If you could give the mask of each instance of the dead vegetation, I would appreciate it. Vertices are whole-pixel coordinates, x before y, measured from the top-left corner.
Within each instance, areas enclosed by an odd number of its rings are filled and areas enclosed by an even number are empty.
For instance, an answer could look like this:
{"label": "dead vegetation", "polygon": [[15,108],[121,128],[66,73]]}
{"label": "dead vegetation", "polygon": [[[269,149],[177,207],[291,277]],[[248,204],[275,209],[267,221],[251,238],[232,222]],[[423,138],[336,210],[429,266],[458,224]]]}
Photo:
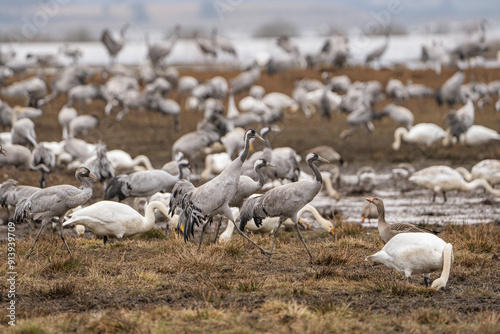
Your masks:
{"label": "dead vegetation", "polygon": [[[19,225],[20,239],[16,242],[17,266],[17,327],[8,328],[4,319],[0,330],[15,333],[152,333],[262,332],[283,333],[297,332],[320,333],[331,332],[494,333],[500,332],[500,225],[491,223],[474,226],[444,226],[439,237],[453,244],[455,258],[447,288],[437,293],[423,287],[421,276],[413,276],[409,283],[402,275],[382,265],[372,266],[365,264],[364,258],[384,247],[376,229],[365,229],[336,216],[336,240],[318,231],[303,232],[314,258],[312,264],[294,230],[280,233],[276,241],[276,253],[270,262],[237,236],[224,245],[205,243],[198,255],[195,242],[186,244],[171,233],[166,236],[159,230],[103,246],[102,240],[67,238],[74,255],[70,258],[55,234],[42,236],[32,257],[27,261],[23,257],[33,242],[34,231]],[[409,161],[418,166],[428,160],[436,159],[470,166],[481,158],[498,157],[500,150],[497,146],[481,151],[473,148],[440,148],[424,152],[416,150],[392,151],[390,146],[395,125],[389,118],[375,123],[375,134],[369,134],[364,128],[355,136],[339,142],[338,135],[346,126],[344,114],[336,115],[329,122],[314,114],[305,127],[303,114],[286,114],[281,133],[273,136],[273,146],[293,146],[299,153],[320,144],[334,146],[353,167],[367,163],[382,164]],[[92,143],[102,138],[110,149],[124,149],[132,155],[147,154],[156,168],[169,161],[171,144],[182,134],[193,130],[202,114],[181,113],[182,133],[175,133],[170,120],[153,113],[132,112],[119,125],[111,118],[103,118],[99,129],[85,138]],[[455,71],[447,68],[439,78],[431,71],[410,71],[400,67],[392,71],[355,68],[338,71],[333,74],[348,74],[352,80],[380,80],[384,88],[389,78],[425,83],[436,89]],[[48,105],[44,117],[35,121],[38,138],[42,140],[61,140],[61,130],[56,120],[58,111],[67,100],[63,95]],[[269,91],[291,92],[294,80],[306,77],[320,79],[320,71],[292,71],[270,77],[264,74],[259,82]],[[446,107],[438,107],[432,98],[403,103],[415,113],[415,122],[433,122],[443,126]],[[498,124],[493,105],[486,105],[483,111],[476,113],[476,123],[496,128]],[[476,80],[487,82],[499,78],[499,69],[473,69],[467,72],[467,82],[473,73]],[[71,172],[59,169],[49,178],[49,184],[76,183]],[[180,73],[203,79],[219,75],[231,79],[237,72],[194,72],[183,68]],[[36,173],[20,172],[20,184],[36,184]],[[258,244],[269,250],[273,238],[264,235],[252,237]],[[103,190],[97,185],[91,203],[103,198]],[[5,311],[8,302],[6,294],[0,296],[0,308]],[[104,104],[95,101],[88,109],[103,111]],[[12,177],[13,170],[2,169],[5,178]],[[0,270],[5,276],[8,266],[2,260]],[[5,292],[8,283],[2,279],[0,287]],[[5,259],[6,243],[2,242],[0,246]],[[389,101],[382,101],[375,107],[379,109]],[[8,104],[24,103],[10,99]]]}

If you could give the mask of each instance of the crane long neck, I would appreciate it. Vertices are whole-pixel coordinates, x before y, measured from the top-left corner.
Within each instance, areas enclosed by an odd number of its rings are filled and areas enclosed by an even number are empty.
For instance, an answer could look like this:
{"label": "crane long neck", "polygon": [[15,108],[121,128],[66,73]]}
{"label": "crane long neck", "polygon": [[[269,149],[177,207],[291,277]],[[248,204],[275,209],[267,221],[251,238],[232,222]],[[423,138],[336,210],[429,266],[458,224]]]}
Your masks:
{"label": "crane long neck", "polygon": [[144,224],[143,223],[142,229],[143,231],[147,231],[154,227],[155,220],[154,210],[159,209],[164,215],[168,217],[169,216],[168,212],[168,208],[162,203],[158,201],[154,201],[150,203],[146,206],[145,212],[145,216],[143,220]]}
{"label": "crane long neck", "polygon": [[249,151],[250,143],[251,138],[250,137],[247,132],[247,134],[245,136],[245,144],[244,148],[239,157],[242,163],[247,159]]}
{"label": "crane long neck", "polygon": [[179,161],[177,165],[178,167],[178,172],[179,180],[182,180],[184,177],[183,172],[183,168],[181,163]]}
{"label": "crane long neck", "polygon": [[260,166],[256,166],[255,170],[257,174],[258,178],[258,180],[257,181],[261,188],[264,185],[265,179],[261,169],[265,166],[261,165],[258,165]]}
{"label": "crane long neck", "polygon": [[323,181],[322,176],[320,172],[316,166],[314,164],[312,160],[309,160],[308,163],[313,172],[315,176],[316,181],[320,183],[324,182]]}

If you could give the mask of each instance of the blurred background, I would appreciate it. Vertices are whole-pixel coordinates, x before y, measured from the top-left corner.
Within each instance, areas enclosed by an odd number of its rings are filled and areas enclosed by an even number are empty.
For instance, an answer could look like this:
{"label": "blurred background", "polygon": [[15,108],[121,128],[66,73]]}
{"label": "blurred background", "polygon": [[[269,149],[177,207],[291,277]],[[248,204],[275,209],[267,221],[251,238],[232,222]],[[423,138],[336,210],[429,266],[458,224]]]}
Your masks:
{"label": "blurred background", "polygon": [[[1,42],[12,44],[21,57],[25,51],[17,42],[98,42],[105,27],[116,32],[127,22],[130,26],[125,37],[127,44],[117,59],[119,63],[132,64],[142,63],[146,58],[145,35],[152,43],[171,37],[175,25],[181,25],[180,40],[189,40],[195,35],[208,37],[214,27],[218,28],[218,33],[232,40],[238,52],[240,61],[250,62],[257,52],[264,51],[274,54],[279,52],[274,42],[266,43],[266,39],[285,34],[294,37],[302,53],[317,52],[323,45],[324,37],[333,35],[349,37],[353,63],[363,60],[366,52],[382,40],[384,34],[390,31],[393,42],[389,47],[383,61],[388,62],[410,61],[420,57],[422,43],[431,41],[442,44],[450,49],[480,33],[480,24],[484,24],[489,47],[485,57],[494,59],[500,46],[499,40],[500,24],[499,20],[500,2],[492,0],[477,1],[457,0],[423,0],[419,1],[393,0],[290,1],[278,0],[255,1],[243,0],[144,0],[26,0],[18,2],[0,1]],[[171,65],[201,61],[201,55],[197,48],[189,43],[179,43],[170,56]],[[87,44],[91,51],[81,59],[83,63],[102,64],[107,62],[106,53],[101,44],[92,50],[92,44]],[[45,44],[48,52],[58,47]],[[222,57],[219,61],[230,59]]]}

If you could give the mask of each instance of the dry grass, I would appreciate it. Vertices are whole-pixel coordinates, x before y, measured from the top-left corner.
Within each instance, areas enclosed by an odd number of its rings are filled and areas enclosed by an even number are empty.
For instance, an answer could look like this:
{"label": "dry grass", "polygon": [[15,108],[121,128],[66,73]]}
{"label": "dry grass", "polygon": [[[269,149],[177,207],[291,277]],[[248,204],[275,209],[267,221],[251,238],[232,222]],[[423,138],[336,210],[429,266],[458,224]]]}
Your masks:
{"label": "dry grass", "polygon": [[[18,259],[18,326],[8,329],[13,333],[152,333],[241,332],[308,332],[313,333],[353,331],[388,332],[394,331],[417,332],[469,332],[494,333],[500,330],[499,301],[500,262],[495,255],[498,251],[499,226],[488,224],[476,226],[446,226],[441,237],[454,245],[455,259],[448,287],[443,291],[435,292],[424,287],[419,276],[412,277],[410,283],[401,275],[383,265],[371,266],[364,263],[364,258],[381,248],[378,233],[359,233],[355,236],[346,235],[335,241],[324,239],[316,231],[305,231],[304,235],[314,256],[312,265],[294,231],[279,233],[276,253],[269,262],[257,251],[237,237],[226,245],[206,244],[198,255],[196,243],[186,243],[175,237],[156,233],[103,246],[101,240],[67,238],[74,255],[71,259],[57,238],[43,237],[30,260]],[[28,251],[32,239],[18,241],[17,250],[20,255]],[[270,247],[271,237],[258,237],[257,241],[265,247]],[[7,272],[6,264],[2,264],[0,272]],[[1,299],[1,305],[4,310],[7,300]],[[2,281],[0,287],[6,290],[6,282]]]}

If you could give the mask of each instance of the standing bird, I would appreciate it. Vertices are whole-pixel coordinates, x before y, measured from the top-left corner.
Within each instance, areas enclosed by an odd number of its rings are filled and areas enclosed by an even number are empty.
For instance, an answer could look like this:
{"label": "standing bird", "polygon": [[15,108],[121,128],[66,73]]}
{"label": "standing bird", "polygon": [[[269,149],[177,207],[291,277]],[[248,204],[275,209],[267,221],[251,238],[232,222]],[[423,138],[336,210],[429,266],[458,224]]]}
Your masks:
{"label": "standing bird", "polygon": [[367,65],[376,60],[380,63],[380,59],[386,51],[388,47],[389,43],[389,34],[386,34],[385,37],[384,44],[381,45],[376,48],[367,54],[365,61],[366,66]]}
{"label": "standing bird", "polygon": [[[236,224],[230,208],[229,203],[233,198],[237,191],[241,172],[241,168],[248,155],[251,138],[257,138],[263,141],[263,138],[252,129],[248,129],[245,133],[245,147],[238,157],[220,174],[208,182],[196,188],[189,181],[181,180],[175,185],[170,202],[170,212],[173,213],[177,206],[181,205],[183,211],[180,215],[178,224],[183,227],[184,240],[188,240],[190,236],[194,236],[194,225],[204,224],[198,250],[200,249],[205,228],[215,215],[220,214],[224,215],[234,224]],[[249,241],[261,251],[264,255],[271,255],[259,246],[249,238],[235,225],[239,234]]]}
{"label": "standing bird", "polygon": [[451,265],[454,259],[452,245],[444,241],[435,235],[423,233],[405,233],[397,235],[393,238],[385,245],[381,251],[367,257],[365,261],[382,263],[389,267],[394,269],[403,274],[408,278],[413,274],[424,274],[424,284],[428,286],[431,272],[442,269],[441,276],[432,282],[431,288],[437,290],[446,286],[449,277]]}
{"label": "standing bird", "polygon": [[395,150],[399,150],[402,142],[410,144],[414,144],[429,147],[436,143],[445,139],[447,135],[446,131],[440,127],[432,123],[419,123],[413,127],[409,130],[405,127],[401,127],[396,129],[394,133],[394,141],[391,147]]}
{"label": "standing bird", "polygon": [[11,131],[12,140],[12,144],[27,146],[28,148],[35,147],[37,143],[36,139],[35,126],[32,120],[28,118],[23,118],[16,121],[13,125]]}
{"label": "standing bird", "polygon": [[177,41],[180,36],[180,29],[181,29],[180,25],[176,25],[172,34],[168,40],[154,44],[147,43],[148,51],[148,57],[154,67],[158,66],[162,61],[165,58],[170,54],[174,47]]}
{"label": "standing bird", "polygon": [[41,190],[35,193],[17,205],[14,221],[19,222],[27,218],[35,220],[42,220],[41,227],[35,238],[33,245],[25,258],[29,258],[44,227],[54,217],[59,217],[60,229],[60,236],[66,246],[71,256],[71,252],[64,238],[62,224],[65,213],[70,209],[74,208],[87,202],[92,195],[93,185],[92,179],[98,181],[97,177],[92,174],[88,168],[82,166],[75,171],[75,176],[81,184],[80,189],[70,185],[61,185],[49,187]]}
{"label": "standing bird", "polygon": [[155,223],[155,209],[160,210],[164,215],[168,216],[168,208],[162,203],[158,201],[150,202],[145,209],[145,216],[143,216],[131,207],[125,204],[109,201],[101,201],[70,214],[70,219],[61,226],[76,225],[83,225],[87,229],[102,237],[105,245],[109,236],[113,236],[120,240],[124,237],[146,232],[152,229]]}
{"label": "standing bird", "polygon": [[214,27],[212,31],[213,38],[215,42],[215,45],[220,48],[223,52],[231,54],[232,56],[236,58],[237,57],[237,53],[235,48],[233,44],[230,39],[223,37],[218,35],[218,31],[216,27]]}
{"label": "standing bird", "polygon": [[460,144],[465,145],[469,145],[473,146],[482,145],[488,144],[492,142],[496,142],[500,141],[500,134],[494,130],[480,125],[472,125],[467,131],[463,133],[459,136],[459,140]]}
{"label": "standing bird", "polygon": [[203,54],[203,55],[207,55],[214,58],[214,60],[217,56],[216,44],[215,43],[214,37],[212,34],[211,38],[203,38],[198,36],[199,32],[195,30],[195,36],[196,42],[198,46]]}
{"label": "standing bird", "polygon": [[474,120],[475,112],[474,105],[471,99],[468,99],[465,105],[457,110],[453,110],[449,112],[446,118],[448,129],[449,134],[457,139],[459,139],[462,134],[466,133],[469,128],[474,124]]}
{"label": "standing bird", "polygon": [[414,116],[412,112],[408,108],[401,106],[396,105],[391,103],[385,106],[384,110],[382,112],[382,116],[388,116],[398,123],[399,127],[400,126],[406,127],[409,131],[412,127],[414,122]]}
{"label": "standing bird", "polygon": [[379,233],[383,241],[387,243],[391,238],[398,234],[403,233],[413,232],[418,233],[428,233],[437,234],[437,232],[408,223],[394,223],[390,224],[385,221],[385,208],[382,199],[378,197],[365,199],[376,206],[378,214],[378,227]]}
{"label": "standing bird", "polygon": [[315,176],[315,180],[311,181],[300,181],[283,185],[273,189],[261,196],[250,198],[243,205],[241,212],[241,216],[240,229],[243,230],[247,222],[252,218],[258,227],[264,218],[269,217],[280,217],[280,220],[275,231],[270,253],[272,253],[276,237],[280,226],[287,218],[291,219],[295,226],[300,239],[305,247],[311,259],[313,258],[298,227],[298,221],[297,214],[299,210],[314,199],[321,189],[323,181],[321,173],[313,163],[317,161],[330,162],[315,153],[310,153],[306,159]]}
{"label": "standing bird", "polygon": [[[33,159],[33,166],[44,165],[50,170],[54,169],[56,161],[55,155],[53,151],[42,144],[38,144],[34,149],[32,153]],[[46,170],[47,169],[43,168],[38,169],[39,177],[39,184],[40,188],[44,188],[47,186],[46,175]]]}
{"label": "standing bird", "polygon": [[257,181],[250,177],[245,175],[241,175],[236,193],[233,198],[229,203],[229,207],[237,207],[241,208],[243,204],[244,200],[261,189],[264,184],[265,179],[261,169],[266,166],[275,167],[275,165],[271,164],[265,158],[261,158],[256,160],[254,164],[254,169],[258,177]]}
{"label": "standing bird", "polygon": [[106,145],[102,143],[98,143],[96,146],[96,156],[88,159],[84,165],[88,167],[93,174],[100,179],[103,189],[106,189],[108,180],[112,179],[115,175],[115,170],[107,156]]}
{"label": "standing bird", "polygon": [[120,34],[113,34],[107,29],[104,30],[101,36],[101,40],[104,45],[108,51],[111,58],[111,63],[115,63],[118,54],[124,46],[125,38],[125,33],[129,27],[129,23],[125,23],[120,30]]}
{"label": "standing bird", "polygon": [[433,198],[432,200],[434,203],[437,193],[441,192],[444,198],[444,202],[446,202],[446,192],[452,190],[456,190],[469,191],[481,187],[496,197],[500,197],[500,190],[493,189],[487,181],[480,178],[469,182],[465,181],[461,174],[456,170],[450,167],[442,165],[438,165],[425,168],[414,173],[410,176],[408,180],[416,184],[433,190]]}
{"label": "standing bird", "polygon": [[463,71],[459,70],[444,83],[438,90],[436,96],[436,100],[439,106],[446,102],[450,106],[451,106],[460,100],[460,90],[461,86],[465,79],[465,74]]}

